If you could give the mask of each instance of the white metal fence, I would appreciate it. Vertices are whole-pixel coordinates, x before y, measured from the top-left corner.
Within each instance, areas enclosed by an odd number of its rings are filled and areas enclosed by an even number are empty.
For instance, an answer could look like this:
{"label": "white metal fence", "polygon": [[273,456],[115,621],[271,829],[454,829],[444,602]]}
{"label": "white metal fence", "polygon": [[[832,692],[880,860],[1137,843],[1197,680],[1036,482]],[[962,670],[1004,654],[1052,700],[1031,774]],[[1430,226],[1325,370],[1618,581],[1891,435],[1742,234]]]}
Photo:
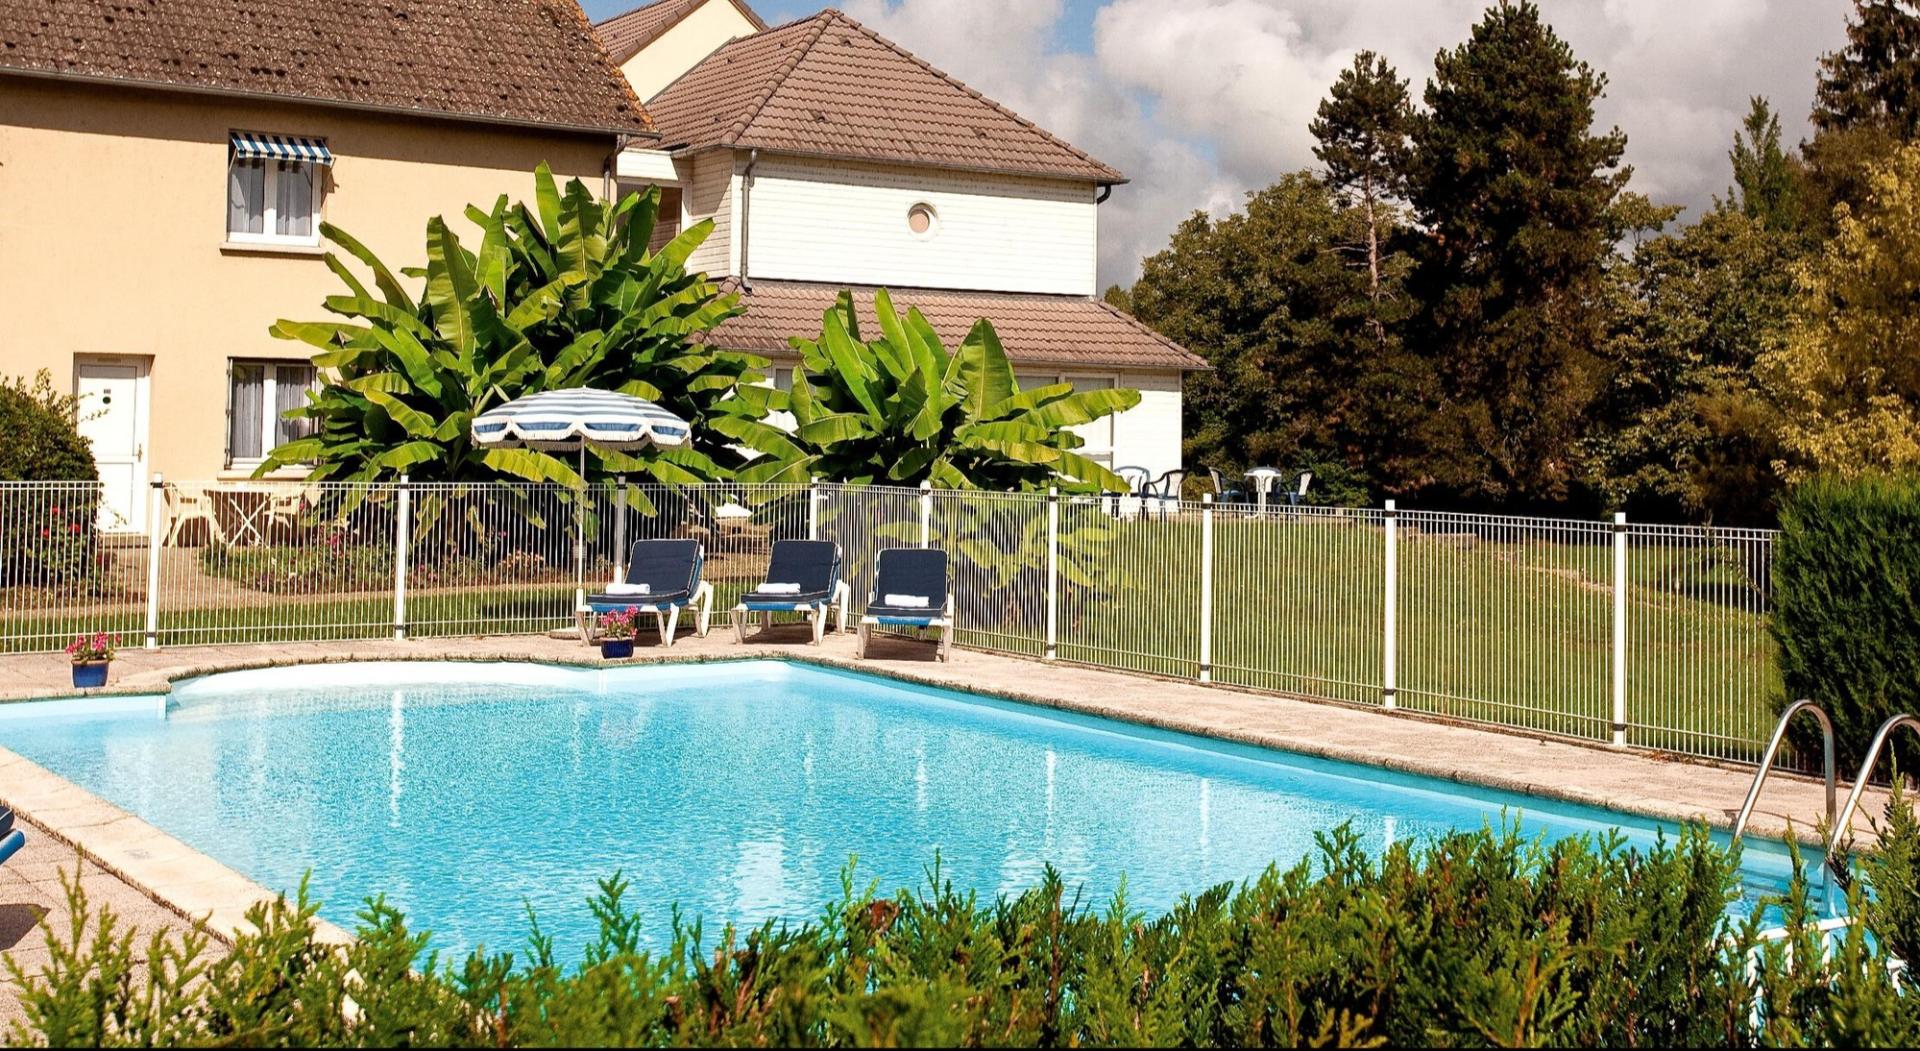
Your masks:
{"label": "white metal fence", "polygon": [[814,536],[841,543],[858,606],[867,599],[876,549],[931,543],[952,554],[959,643],[976,648],[1365,704],[1727,759],[1754,759],[1764,741],[1777,688],[1766,624],[1772,532],[1360,508],[1278,507],[1122,497],[1077,497],[861,486],[597,485],[583,494],[565,487],[515,484],[155,484],[145,537],[98,533],[96,484],[0,484],[0,652],[56,651],[77,633],[112,632],[146,645],[544,632],[571,624],[577,590],[608,578],[633,539],[673,536],[700,538],[722,607],[761,578],[773,540]]}

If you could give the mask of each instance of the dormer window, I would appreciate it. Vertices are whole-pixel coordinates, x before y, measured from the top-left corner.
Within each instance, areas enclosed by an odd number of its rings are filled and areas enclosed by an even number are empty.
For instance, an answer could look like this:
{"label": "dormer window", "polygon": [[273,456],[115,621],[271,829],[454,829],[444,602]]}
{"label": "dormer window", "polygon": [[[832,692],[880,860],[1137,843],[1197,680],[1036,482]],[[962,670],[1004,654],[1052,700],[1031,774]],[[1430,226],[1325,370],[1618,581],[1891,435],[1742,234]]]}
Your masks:
{"label": "dormer window", "polygon": [[332,164],[332,155],[322,140],[234,131],[230,138],[231,150],[228,177],[227,239],[230,243],[309,246],[318,244],[318,219],[324,191],[325,169]]}
{"label": "dormer window", "polygon": [[930,238],[937,232],[938,224],[937,214],[930,204],[923,203],[914,204],[908,211],[907,224],[910,232],[922,239]]}

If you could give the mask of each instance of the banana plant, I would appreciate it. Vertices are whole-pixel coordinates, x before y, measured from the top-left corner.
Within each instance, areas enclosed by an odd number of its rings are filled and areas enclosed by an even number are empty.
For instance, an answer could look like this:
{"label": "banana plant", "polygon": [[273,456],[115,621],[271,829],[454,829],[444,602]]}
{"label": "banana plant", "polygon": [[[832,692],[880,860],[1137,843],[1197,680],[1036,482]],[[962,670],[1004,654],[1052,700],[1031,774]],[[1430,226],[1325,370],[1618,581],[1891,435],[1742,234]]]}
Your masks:
{"label": "banana plant", "polygon": [[[1076,392],[1070,384],[1051,384],[1022,392],[991,321],[979,319],[960,346],[950,351],[916,308],[899,313],[884,288],[874,295],[879,338],[863,342],[851,294],[844,291],[823,316],[820,338],[791,340],[802,359],[790,392],[743,386],[736,393],[737,413],[714,420],[715,429],[763,455],[739,470],[741,481],[802,482],[815,475],[849,483],[912,485],[924,481],[948,489],[1030,491],[1056,485],[1069,492],[1127,491],[1127,481],[1078,451],[1083,441],[1069,429],[1133,407],[1141,400],[1138,391],[1114,389]],[[774,411],[790,413],[795,424],[789,434],[764,419]]]}
{"label": "banana plant", "polygon": [[289,416],[311,421],[311,434],[275,448],[258,471],[304,466],[313,480],[374,481],[407,473],[421,481],[476,481],[506,477],[576,486],[583,483],[572,456],[525,449],[481,449],[470,440],[472,418],[495,404],[544,390],[585,387],[622,391],[653,400],[692,423],[692,442],[680,448],[589,452],[589,476],[628,474],[663,483],[688,483],[725,477],[743,458],[738,440],[715,430],[714,420],[739,412],[734,389],[763,380],[766,360],[697,343],[697,337],[741,312],[738,301],[700,273],[688,274],[685,262],[713,229],[709,220],[693,225],[656,251],[648,250],[661,197],[657,187],[612,201],[597,200],[577,178],[561,189],[544,163],[534,172],[535,206],[498,199],[488,211],[469,206],[464,214],[480,232],[477,248],[470,250],[440,216],[427,221],[426,267],[394,270],[345,230],[323,223],[325,239],[363,266],[372,286],[330,250],[324,260],[347,290],[323,301],[334,321],[277,321],[270,334],[311,345],[325,385]]}

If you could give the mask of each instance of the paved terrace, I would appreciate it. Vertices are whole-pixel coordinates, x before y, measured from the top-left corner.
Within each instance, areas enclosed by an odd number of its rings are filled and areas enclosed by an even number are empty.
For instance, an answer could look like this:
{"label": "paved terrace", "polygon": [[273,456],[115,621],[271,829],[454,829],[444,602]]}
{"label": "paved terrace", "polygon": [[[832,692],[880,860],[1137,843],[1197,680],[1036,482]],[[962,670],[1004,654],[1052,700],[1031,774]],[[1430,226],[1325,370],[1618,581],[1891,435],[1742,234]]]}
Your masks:
{"label": "paved terrace", "polygon": [[[783,626],[742,646],[720,625],[704,640],[684,634],[669,651],[642,637],[634,662],[792,657],[1166,728],[1671,819],[1729,826],[1751,780],[1750,769],[1471,726],[1408,713],[1396,713],[962,650],[943,666],[923,641],[875,637],[868,661],[856,662],[851,634],[810,647],[804,627]],[[44,958],[44,940],[27,919],[60,907],[51,868],[84,852],[90,889],[147,928],[205,917],[216,934],[239,928],[246,904],[269,895],[265,889],[133,816],[0,747],[0,797],[31,821],[32,845],[0,873],[0,947],[30,965]],[[598,654],[571,638],[510,637],[193,647],[123,651],[107,688],[89,693],[164,694],[172,680],[219,671],[302,663],[392,660],[520,661],[598,665]],[[1815,779],[1782,775],[1771,780],[1753,823],[1754,835],[1781,836],[1791,827],[1805,839],[1823,808],[1821,787]],[[62,654],[0,656],[0,702],[75,694]],[[0,1019],[13,1009],[7,988],[0,984]],[[1862,814],[1879,814],[1883,798],[1863,802]]]}

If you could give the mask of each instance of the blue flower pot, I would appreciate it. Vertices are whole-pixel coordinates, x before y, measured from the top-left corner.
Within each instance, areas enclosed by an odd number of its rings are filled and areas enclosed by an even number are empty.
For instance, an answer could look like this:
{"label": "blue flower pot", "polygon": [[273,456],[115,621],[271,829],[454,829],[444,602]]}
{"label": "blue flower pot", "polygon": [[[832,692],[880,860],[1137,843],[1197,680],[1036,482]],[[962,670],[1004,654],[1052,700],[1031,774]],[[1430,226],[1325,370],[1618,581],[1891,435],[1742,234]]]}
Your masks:
{"label": "blue flower pot", "polygon": [[599,643],[603,659],[623,659],[630,658],[633,654],[635,642],[631,639],[621,639],[619,640],[603,640]]}
{"label": "blue flower pot", "polygon": [[73,685],[77,688],[94,688],[104,686],[107,682],[109,662],[105,661],[72,664],[72,673]]}

